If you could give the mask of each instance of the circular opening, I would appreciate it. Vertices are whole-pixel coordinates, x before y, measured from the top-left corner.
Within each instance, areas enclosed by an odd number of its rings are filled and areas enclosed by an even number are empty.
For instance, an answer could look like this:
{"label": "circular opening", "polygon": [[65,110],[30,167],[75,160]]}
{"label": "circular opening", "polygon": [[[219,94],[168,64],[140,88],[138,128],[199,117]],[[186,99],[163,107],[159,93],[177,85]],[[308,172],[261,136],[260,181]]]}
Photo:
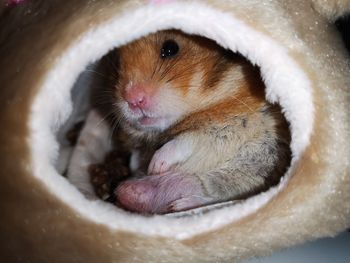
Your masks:
{"label": "circular opening", "polygon": [[[87,69],[87,65],[99,59],[113,47],[121,46],[134,40],[160,30],[175,28],[189,34],[193,33],[213,39],[223,47],[241,54],[254,64],[259,66],[260,73],[266,85],[265,91],[267,100],[271,103],[277,102],[281,105],[283,114],[290,124],[292,160],[290,164],[292,168],[307,145],[312,128],[313,110],[309,81],[301,69],[286,50],[272,39],[257,32],[232,16],[198,3],[176,3],[163,6],[140,8],[126,15],[122,15],[84,34],[80,40],[73,43],[60,58],[46,78],[32,106],[31,135],[31,143],[33,175],[42,180],[51,192],[78,213],[85,218],[113,229],[120,229],[140,233],[174,237],[182,239],[205,231],[209,231],[239,219],[254,212],[265,204],[283,188],[292,169],[288,170],[287,174],[278,185],[261,194],[256,195],[232,206],[231,203],[215,210],[213,205],[204,216],[177,218],[159,216],[145,217],[135,213],[129,213],[115,206],[99,200],[91,201],[84,196],[57,171],[63,171],[66,165],[58,165],[58,148],[61,152],[60,156],[69,156],[69,151],[64,154],[64,147],[60,147],[57,141],[57,132],[62,126],[73,108],[69,103],[74,82],[81,83],[77,79],[80,73]],[[193,18],[193,8],[202,10],[197,16]],[[208,18],[212,18],[220,22],[207,24]],[[47,104],[48,98],[52,97],[52,90],[56,91],[54,98]],[[141,28],[139,23],[140,19],[145,22]],[[85,95],[89,92],[77,92],[77,94]],[[90,188],[86,193],[93,191],[89,181]],[[290,81],[290,76],[294,76],[294,81]],[[108,138],[107,134],[98,138]],[[298,92],[298,96],[292,95]],[[87,75],[83,73],[82,78]],[[73,101],[75,96],[73,91]]]}
{"label": "circular opening", "polygon": [[135,40],[111,51],[100,60],[87,68],[80,76],[72,91],[74,106],[72,115],[59,133],[61,149],[57,167],[79,189],[90,198],[99,198],[129,211],[144,214],[165,214],[182,212],[181,215],[210,209],[239,202],[267,190],[278,183],[289,167],[291,158],[289,126],[278,105],[269,103],[265,98],[265,87],[258,67],[254,66],[240,54],[223,48],[212,40],[196,35],[186,34],[178,30],[162,30]]}

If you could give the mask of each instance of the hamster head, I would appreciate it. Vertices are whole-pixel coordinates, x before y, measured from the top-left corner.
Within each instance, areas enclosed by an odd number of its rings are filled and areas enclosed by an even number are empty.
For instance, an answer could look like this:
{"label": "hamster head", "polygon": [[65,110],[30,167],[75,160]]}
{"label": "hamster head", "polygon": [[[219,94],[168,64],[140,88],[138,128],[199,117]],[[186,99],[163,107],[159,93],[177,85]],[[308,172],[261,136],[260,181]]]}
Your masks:
{"label": "hamster head", "polygon": [[[222,48],[212,41],[203,37],[187,35],[175,30],[167,30],[158,32],[139,39],[118,49],[118,66],[117,83],[113,90],[116,98],[116,105],[128,124],[141,131],[163,131],[193,112],[200,110],[226,97],[233,88],[232,81],[227,80],[227,75],[233,81],[241,81],[242,75],[241,64],[237,63],[241,58]],[[228,74],[233,65],[238,69],[236,74]],[[220,83],[225,79],[224,84]]]}

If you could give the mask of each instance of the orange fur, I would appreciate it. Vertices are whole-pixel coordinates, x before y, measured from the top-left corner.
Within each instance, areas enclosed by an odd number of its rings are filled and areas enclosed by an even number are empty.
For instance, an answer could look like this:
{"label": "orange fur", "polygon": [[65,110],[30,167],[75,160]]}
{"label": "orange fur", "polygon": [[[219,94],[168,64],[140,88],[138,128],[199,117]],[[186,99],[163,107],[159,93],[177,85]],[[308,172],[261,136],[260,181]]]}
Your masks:
{"label": "orange fur", "polygon": [[[128,84],[131,79],[135,82],[148,83],[152,88],[157,89],[163,85],[169,83],[178,90],[185,96],[191,87],[190,83],[195,72],[204,71],[205,85],[199,88],[213,88],[215,84],[219,81],[221,75],[217,72],[224,73],[233,62],[225,57],[225,50],[220,47],[213,41],[202,37],[187,35],[175,30],[168,30],[149,35],[122,47],[118,51],[120,59],[119,78],[119,86],[123,90]],[[180,47],[180,51],[178,55],[171,60],[161,59],[159,53],[164,41],[170,39],[175,39]],[[211,81],[215,75],[215,81]]]}
{"label": "orange fur", "polygon": [[[283,117],[279,114],[275,114],[275,108],[266,101],[264,95],[264,85],[260,77],[259,71],[240,55],[224,49],[211,40],[202,37],[187,35],[178,31],[172,30],[158,32],[142,38],[118,49],[115,53],[118,63],[113,74],[118,74],[114,86],[115,101],[111,104],[120,114],[116,116],[121,119],[121,129],[127,134],[136,174],[164,174],[160,177],[143,177],[139,179],[130,179],[118,186],[115,193],[120,204],[131,211],[158,213],[182,210],[211,203],[249,196],[263,190],[276,183],[289,161],[289,136],[279,137]],[[217,171],[215,178],[207,173]],[[171,169],[181,173],[173,173]],[[168,170],[171,174],[164,175]]]}
{"label": "orange fur", "polygon": [[[168,30],[149,35],[119,48],[117,52],[119,60],[117,82],[115,90],[117,100],[124,97],[127,88],[131,85],[140,85],[151,94],[162,93],[161,89],[171,89],[178,95],[172,100],[180,100],[191,107],[179,121],[177,125],[171,129],[170,133],[176,133],[188,129],[192,129],[209,121],[224,122],[227,118],[255,111],[264,104],[264,86],[260,78],[259,72],[241,56],[228,51],[220,47],[213,41],[202,37],[188,35],[175,30]],[[175,40],[179,46],[179,53],[171,59],[161,59],[160,52],[163,42],[170,39]],[[235,80],[228,79],[232,71],[243,71]],[[224,98],[215,95],[225,93]],[[194,80],[197,73],[200,80]],[[231,85],[228,90],[227,85]],[[205,102],[209,102],[208,106]]]}
{"label": "orange fur", "polygon": [[169,132],[170,134],[174,135],[190,130],[195,130],[199,127],[203,127],[203,125],[211,126],[215,123],[224,125],[230,118],[238,116],[247,115],[252,115],[266,103],[263,96],[263,88],[261,93],[254,93],[258,90],[248,85],[244,85],[246,86],[240,88],[238,93],[230,96],[226,99],[215,104],[207,108],[191,114],[184,119],[173,127]]}

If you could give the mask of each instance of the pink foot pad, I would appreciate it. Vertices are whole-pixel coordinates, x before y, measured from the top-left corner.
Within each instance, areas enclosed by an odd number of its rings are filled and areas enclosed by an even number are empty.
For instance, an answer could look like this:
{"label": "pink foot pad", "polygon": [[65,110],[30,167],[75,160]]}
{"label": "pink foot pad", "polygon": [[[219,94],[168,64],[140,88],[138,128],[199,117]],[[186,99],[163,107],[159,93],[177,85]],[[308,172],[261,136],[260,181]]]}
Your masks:
{"label": "pink foot pad", "polygon": [[[203,191],[200,181],[194,176],[173,172],[175,173],[167,173],[162,176],[148,176],[138,179],[131,179],[120,184],[115,191],[117,202],[124,208],[131,211],[147,214],[161,214],[180,211],[199,206],[205,204],[204,199],[196,198],[190,198],[194,196],[203,196]],[[176,200],[188,200],[188,203],[180,205],[181,204],[176,205]]]}

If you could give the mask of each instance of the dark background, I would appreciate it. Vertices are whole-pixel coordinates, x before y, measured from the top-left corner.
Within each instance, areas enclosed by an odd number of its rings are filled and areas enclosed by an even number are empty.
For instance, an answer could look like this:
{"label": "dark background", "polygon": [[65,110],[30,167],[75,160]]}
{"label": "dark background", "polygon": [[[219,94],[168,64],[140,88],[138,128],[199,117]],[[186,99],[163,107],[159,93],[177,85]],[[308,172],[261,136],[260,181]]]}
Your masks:
{"label": "dark background", "polygon": [[344,42],[350,54],[350,14],[340,19],[338,19],[335,23],[335,24],[342,35]]}

